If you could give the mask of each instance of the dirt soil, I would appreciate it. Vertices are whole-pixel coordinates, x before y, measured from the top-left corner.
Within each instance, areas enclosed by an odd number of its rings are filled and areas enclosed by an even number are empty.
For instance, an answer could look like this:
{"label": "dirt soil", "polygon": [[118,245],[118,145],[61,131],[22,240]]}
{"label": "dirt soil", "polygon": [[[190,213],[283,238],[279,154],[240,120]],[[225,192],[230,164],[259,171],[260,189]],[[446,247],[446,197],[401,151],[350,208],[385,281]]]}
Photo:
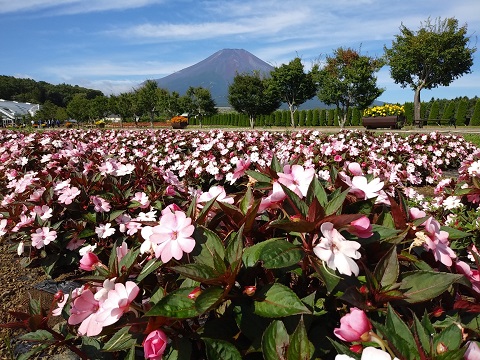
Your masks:
{"label": "dirt soil", "polygon": [[[12,252],[12,244],[6,244],[4,239],[0,239],[0,324],[6,324],[17,321],[10,313],[12,311],[28,312],[28,306],[30,298],[40,300],[43,309],[49,309],[52,303],[53,295],[49,291],[53,290],[47,286],[50,284],[57,281],[62,282],[73,274],[64,274],[56,279],[48,279],[42,268],[24,268],[20,263],[20,258],[16,253],[14,248]],[[18,355],[27,352],[31,345],[18,340],[18,336],[27,331],[16,329],[9,329],[0,327],[0,359],[16,359]],[[50,349],[45,353],[32,358],[34,359],[76,359],[65,349],[57,348],[59,349]],[[50,322],[51,325],[58,322],[59,318],[53,318]],[[47,290],[38,289],[39,285]]]}

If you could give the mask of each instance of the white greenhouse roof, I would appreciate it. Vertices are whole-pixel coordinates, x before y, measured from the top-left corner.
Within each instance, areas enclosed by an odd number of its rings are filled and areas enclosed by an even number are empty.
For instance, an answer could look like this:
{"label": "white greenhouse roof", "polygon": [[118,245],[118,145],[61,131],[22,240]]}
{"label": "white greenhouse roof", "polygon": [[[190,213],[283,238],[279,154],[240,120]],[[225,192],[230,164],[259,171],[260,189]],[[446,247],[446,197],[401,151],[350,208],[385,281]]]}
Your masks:
{"label": "white greenhouse roof", "polygon": [[9,118],[10,119],[14,119],[28,114],[32,116],[39,110],[40,106],[37,104],[17,102],[18,101],[11,101],[0,99],[0,116]]}

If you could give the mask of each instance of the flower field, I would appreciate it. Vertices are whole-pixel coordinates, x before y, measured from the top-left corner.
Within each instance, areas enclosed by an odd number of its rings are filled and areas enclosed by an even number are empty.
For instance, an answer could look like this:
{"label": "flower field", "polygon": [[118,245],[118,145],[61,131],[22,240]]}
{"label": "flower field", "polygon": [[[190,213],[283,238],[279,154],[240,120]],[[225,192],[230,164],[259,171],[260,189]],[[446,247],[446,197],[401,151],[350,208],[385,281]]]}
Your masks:
{"label": "flower field", "polygon": [[[348,130],[334,135],[308,130],[288,133],[262,132],[139,130],[65,130],[28,133],[0,131],[0,241],[8,243],[26,267],[41,267],[53,278],[64,272],[77,272],[80,286],[69,293],[57,292],[52,304],[39,304],[33,298],[28,312],[14,314],[20,321],[2,326],[23,328],[22,339],[36,344],[23,359],[55,346],[67,347],[83,359],[352,359],[478,359],[480,279],[479,266],[480,182],[480,150],[459,136],[435,133],[400,136],[394,133],[378,134]],[[47,319],[64,318],[59,327],[51,328]],[[445,171],[458,170],[458,177],[445,177]],[[424,187],[433,188],[432,196],[421,195]]]}

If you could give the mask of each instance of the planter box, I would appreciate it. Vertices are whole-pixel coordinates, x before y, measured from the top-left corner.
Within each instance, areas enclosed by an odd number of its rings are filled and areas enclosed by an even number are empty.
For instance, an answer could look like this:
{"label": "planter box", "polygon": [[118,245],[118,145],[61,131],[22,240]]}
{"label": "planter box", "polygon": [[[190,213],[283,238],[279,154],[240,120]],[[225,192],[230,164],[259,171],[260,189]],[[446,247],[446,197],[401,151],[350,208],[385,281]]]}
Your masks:
{"label": "planter box", "polygon": [[172,123],[172,128],[175,129],[179,129],[184,128],[189,124],[185,122],[174,122],[176,123]]}
{"label": "planter box", "polygon": [[386,128],[395,129],[399,129],[403,127],[405,120],[404,116],[398,116],[394,116],[376,117],[366,117],[362,118],[362,125],[368,129]]}

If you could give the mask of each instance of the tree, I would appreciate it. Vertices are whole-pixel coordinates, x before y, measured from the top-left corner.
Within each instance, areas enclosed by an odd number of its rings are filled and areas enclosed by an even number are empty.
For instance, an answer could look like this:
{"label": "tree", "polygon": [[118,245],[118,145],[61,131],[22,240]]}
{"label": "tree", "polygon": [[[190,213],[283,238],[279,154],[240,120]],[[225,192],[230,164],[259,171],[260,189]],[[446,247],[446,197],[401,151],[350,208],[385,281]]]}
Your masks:
{"label": "tree", "polygon": [[428,119],[432,120],[439,119],[439,103],[436,101],[435,100],[432,104],[428,118]]}
{"label": "tree", "polygon": [[90,106],[91,104],[86,95],[87,94],[81,93],[74,95],[73,99],[68,103],[67,108],[67,112],[72,119],[76,119],[80,122],[85,122],[89,118],[90,114]]}
{"label": "tree", "polygon": [[184,112],[184,99],[180,97],[179,93],[174,91],[171,93],[166,89],[160,88],[156,88],[157,110],[168,120],[175,116],[179,115]]}
{"label": "tree", "polygon": [[136,91],[138,108],[140,114],[148,114],[150,121],[151,126],[153,129],[153,124],[156,112],[157,112],[157,105],[158,99],[157,92],[158,86],[155,80],[147,80],[141,88]]}
{"label": "tree", "polygon": [[311,72],[307,73],[304,72],[304,66],[301,61],[301,59],[297,57],[288,63],[275,68],[271,72],[271,85],[279,95],[281,101],[287,103],[290,113],[290,120],[292,128],[296,126],[294,116],[294,114],[300,105],[306,101],[314,97],[317,89]]}
{"label": "tree", "polygon": [[479,126],[480,124],[480,98],[476,101],[472,117],[470,123],[470,125],[475,126]]}
{"label": "tree", "polygon": [[252,74],[237,74],[234,78],[232,83],[229,87],[229,91],[228,100],[231,106],[237,111],[248,116],[251,129],[255,127],[256,118],[260,115],[266,115],[271,113],[280,107],[280,99],[274,87],[270,86],[268,79],[262,79],[257,71]]}
{"label": "tree", "polygon": [[373,74],[379,71],[384,64],[384,61],[363,55],[357,51],[349,48],[340,48],[334,51],[333,57],[327,56],[324,66],[320,69],[317,66],[314,71],[315,77],[318,83],[319,91],[317,95],[320,100],[328,105],[336,105],[340,127],[343,128],[347,120],[347,116],[350,108],[355,106],[362,110],[368,107],[377,98],[382,94],[384,90],[377,87],[376,83],[377,79]]}
{"label": "tree", "polygon": [[202,126],[202,120],[204,116],[211,116],[217,114],[218,110],[217,110],[215,102],[212,98],[210,90],[202,87],[189,87],[186,93],[184,103],[185,111],[188,112],[189,116],[195,118],[199,125]]}
{"label": "tree", "polygon": [[401,34],[395,36],[391,48],[384,47],[386,59],[390,67],[390,73],[395,82],[403,87],[410,86],[414,91],[414,119],[420,119],[421,104],[420,97],[421,90],[437,88],[439,86],[447,86],[454,80],[467,73],[471,72],[470,68],[473,64],[473,53],[477,51],[475,47],[468,48],[470,38],[467,34],[467,26],[458,27],[458,20],[451,18],[443,19],[438,18],[435,23],[429,19],[423,23],[418,31],[412,31],[402,24],[400,28]]}
{"label": "tree", "polygon": [[466,123],[466,117],[468,109],[468,102],[466,98],[462,98],[458,103],[456,113],[456,124],[459,125],[469,125],[467,124]]}
{"label": "tree", "polygon": [[134,101],[134,97],[133,93],[122,93],[117,96],[111,96],[110,101],[110,109],[116,114],[120,116],[120,127],[123,128],[123,123],[126,118],[134,115],[134,111],[133,105]]}
{"label": "tree", "polygon": [[91,106],[91,118],[96,119],[101,119],[105,118],[108,113],[109,109],[108,104],[108,99],[106,96],[102,95],[94,98],[95,99],[90,100]]}

